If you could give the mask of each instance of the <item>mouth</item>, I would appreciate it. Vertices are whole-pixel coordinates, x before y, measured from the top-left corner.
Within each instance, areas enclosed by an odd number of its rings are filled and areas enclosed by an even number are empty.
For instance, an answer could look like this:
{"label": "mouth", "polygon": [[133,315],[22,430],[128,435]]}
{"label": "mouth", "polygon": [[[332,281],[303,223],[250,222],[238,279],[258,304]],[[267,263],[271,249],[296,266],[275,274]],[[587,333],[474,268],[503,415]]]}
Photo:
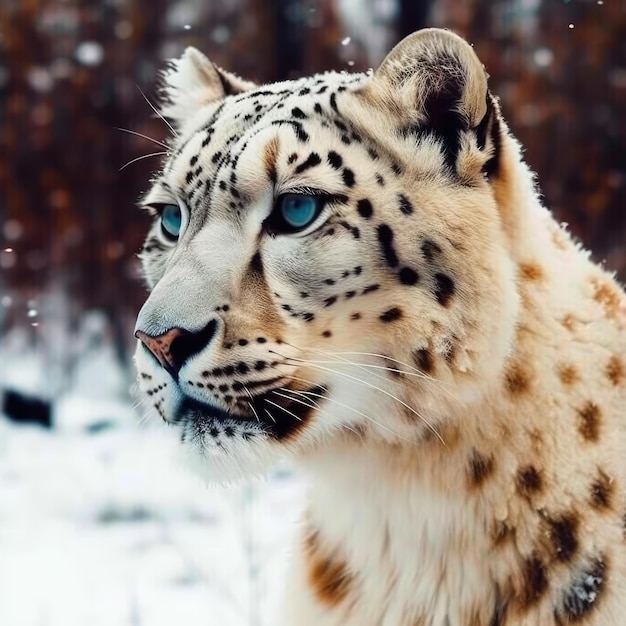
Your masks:
{"label": "mouth", "polygon": [[277,440],[287,440],[293,437],[306,426],[328,393],[328,388],[322,385],[299,390],[284,388],[279,392],[272,390],[257,395],[253,395],[244,402],[236,405],[237,410],[228,410],[212,404],[196,400],[186,396],[180,404],[171,423],[187,426],[192,426],[195,432],[210,435],[214,437],[223,434],[229,437],[238,434],[247,439],[263,434]]}

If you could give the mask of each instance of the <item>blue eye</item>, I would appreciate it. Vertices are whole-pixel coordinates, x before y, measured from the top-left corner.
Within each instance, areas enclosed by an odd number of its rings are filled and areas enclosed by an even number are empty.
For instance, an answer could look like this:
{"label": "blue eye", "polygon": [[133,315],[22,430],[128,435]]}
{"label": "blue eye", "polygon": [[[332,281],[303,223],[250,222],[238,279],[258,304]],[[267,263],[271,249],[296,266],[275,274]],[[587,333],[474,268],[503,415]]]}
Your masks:
{"label": "blue eye", "polygon": [[280,218],[283,223],[283,229],[292,232],[303,229],[314,221],[319,214],[323,206],[323,199],[317,196],[298,194],[284,194],[278,199],[277,206]]}
{"label": "blue eye", "polygon": [[170,239],[174,240],[178,239],[180,233],[182,222],[182,216],[180,208],[176,205],[171,204],[167,204],[162,207],[160,215],[161,219],[161,228],[165,236]]}

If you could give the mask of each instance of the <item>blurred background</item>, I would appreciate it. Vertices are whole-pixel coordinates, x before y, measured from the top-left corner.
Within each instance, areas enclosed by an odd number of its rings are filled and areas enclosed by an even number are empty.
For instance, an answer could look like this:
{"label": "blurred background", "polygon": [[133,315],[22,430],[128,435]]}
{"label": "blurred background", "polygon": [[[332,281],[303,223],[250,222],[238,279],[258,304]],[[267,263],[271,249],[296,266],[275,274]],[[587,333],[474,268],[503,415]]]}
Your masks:
{"label": "blurred background", "polygon": [[606,266],[626,278],[626,2],[619,0],[0,0],[0,415],[0,622],[1,626],[209,624],[273,624],[271,615],[279,594],[286,542],[302,497],[299,479],[283,468],[267,484],[208,491],[172,462],[167,432],[139,426],[141,410],[131,400],[134,317],[146,295],[136,259],[148,221],[133,205],[159,163],[159,145],[169,129],[154,114],[160,68],[192,44],[221,66],[261,83],[332,69],[354,71],[376,67],[388,49],[403,36],[426,25],[452,28],[471,41],[491,76],[491,86],[538,179],[545,203]]}

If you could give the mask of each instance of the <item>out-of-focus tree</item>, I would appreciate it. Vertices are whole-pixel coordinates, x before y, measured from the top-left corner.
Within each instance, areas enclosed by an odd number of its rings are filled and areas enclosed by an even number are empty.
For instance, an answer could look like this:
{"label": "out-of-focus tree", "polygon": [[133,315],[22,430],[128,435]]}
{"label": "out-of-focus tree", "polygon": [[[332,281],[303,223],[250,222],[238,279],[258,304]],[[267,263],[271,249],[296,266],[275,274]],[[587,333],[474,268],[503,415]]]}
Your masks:
{"label": "out-of-focus tree", "polygon": [[[446,26],[470,39],[489,71],[493,91],[501,97],[505,115],[526,149],[526,158],[537,173],[547,203],[598,256],[626,278],[626,118],[626,3],[612,0],[302,0],[120,0],[91,4],[76,0],[6,0],[0,4],[0,266],[3,290],[11,289],[12,305],[5,308],[4,324],[27,323],[27,303],[46,292],[66,293],[68,315],[74,325],[83,309],[108,310],[121,348],[126,344],[134,315],[146,293],[139,283],[136,257],[148,220],[132,206],[159,163],[160,143],[169,132],[147,101],[155,102],[159,68],[189,45],[197,46],[219,65],[259,83],[328,69],[363,70],[376,65],[393,41],[423,25]],[[46,331],[44,319],[36,332]],[[117,131],[117,126],[140,134]]]}

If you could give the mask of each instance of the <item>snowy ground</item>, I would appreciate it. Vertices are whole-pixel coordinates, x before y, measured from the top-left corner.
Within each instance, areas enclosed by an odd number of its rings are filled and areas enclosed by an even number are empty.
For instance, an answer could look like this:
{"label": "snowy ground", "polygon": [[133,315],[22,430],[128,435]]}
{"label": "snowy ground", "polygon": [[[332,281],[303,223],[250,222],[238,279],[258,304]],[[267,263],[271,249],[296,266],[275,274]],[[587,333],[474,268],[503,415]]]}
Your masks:
{"label": "snowy ground", "polygon": [[[0,626],[275,626],[289,544],[302,499],[303,484],[287,471],[278,471],[268,482],[231,488],[207,488],[174,462],[169,434],[164,428],[141,428],[127,401],[81,392],[76,384],[56,402],[56,417],[62,428],[51,432],[32,427],[16,427],[0,416]],[[20,362],[9,372],[0,365],[0,388],[14,379],[21,363],[21,377],[35,372],[37,359],[23,353]],[[90,357],[100,393],[107,378],[104,352],[93,351]],[[112,418],[117,424],[90,434],[88,424],[100,424]]]}

